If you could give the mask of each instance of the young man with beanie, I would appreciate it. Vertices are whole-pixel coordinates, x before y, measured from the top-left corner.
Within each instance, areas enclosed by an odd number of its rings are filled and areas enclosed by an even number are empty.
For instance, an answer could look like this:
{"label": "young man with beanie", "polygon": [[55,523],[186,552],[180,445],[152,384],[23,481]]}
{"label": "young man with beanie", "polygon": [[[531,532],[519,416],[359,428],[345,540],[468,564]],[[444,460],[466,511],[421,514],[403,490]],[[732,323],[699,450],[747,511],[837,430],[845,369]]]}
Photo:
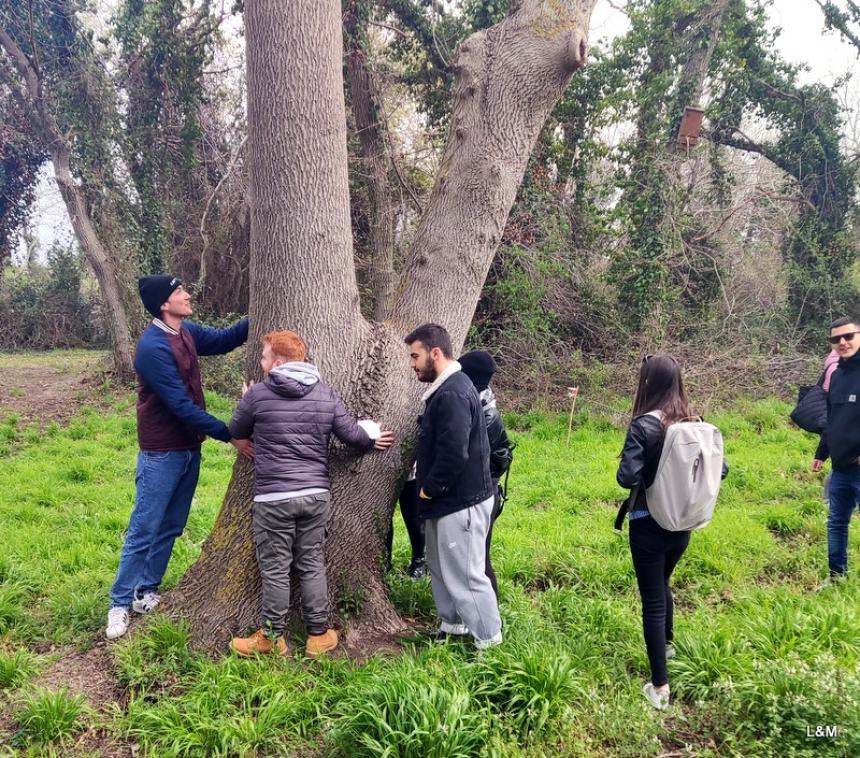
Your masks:
{"label": "young man with beanie", "polygon": [[828,456],[832,459],[832,472],[829,489],[829,512],[827,521],[829,570],[832,578],[845,577],[848,571],[848,547],[849,527],[852,516],[860,501],[860,320],[852,317],[844,317],[832,322],[829,341],[839,353],[838,367],[832,375],[827,395],[828,419],[812,464],[812,471],[819,472]]}
{"label": "young man with beanie", "polygon": [[423,324],[404,338],[409,347],[410,365],[419,380],[430,385],[423,397],[425,409],[419,423],[416,457],[416,474],[420,513],[425,522],[426,551],[434,600],[441,620],[440,635],[472,635],[478,648],[484,649],[502,642],[501,623],[496,595],[485,572],[485,548],[495,498],[489,465],[489,445],[484,415],[476,389],[454,358],[451,339],[445,328],[435,324]]}
{"label": "young man with beanie", "polygon": [[494,393],[489,384],[496,371],[495,361],[489,353],[482,351],[469,351],[458,358],[462,371],[472,382],[478,392],[487,429],[490,451],[490,473],[493,481],[495,498],[485,548],[485,571],[498,598],[497,578],[492,567],[490,555],[493,527],[504,506],[504,494],[499,481],[509,469],[512,459],[513,446],[508,437],[498,410]]}
{"label": "young man with beanie", "polygon": [[253,448],[247,441],[233,440],[223,422],[206,412],[198,356],[225,354],[245,343],[248,333],[248,320],[244,319],[226,329],[211,329],[186,320],[192,314],[191,297],[176,276],[143,276],[138,283],[140,297],[146,309],[154,318],[139,339],[134,363],[137,376],[137,421],[139,448],[136,476],[136,495],[114,583],[110,591],[111,603],[105,634],[108,639],[116,639],[127,632],[130,612],[149,613],[161,602],[158,591],[169,561],[174,543],[186,525],[199,474],[201,445],[206,436],[231,443],[244,455],[253,456]]}
{"label": "young man with beanie", "polygon": [[300,336],[290,331],[276,331],[263,336],[261,366],[265,379],[245,392],[228,426],[233,437],[243,439],[253,438],[255,449],[255,493],[252,513],[253,535],[262,583],[262,627],[249,637],[232,639],[231,649],[243,658],[257,653],[285,655],[288,649],[284,634],[290,603],[290,568],[294,566],[300,583],[304,620],[307,630],[306,655],[314,658],[338,646],[337,632],[329,627],[328,594],[324,553],[330,502],[329,445],[331,435],[362,452],[387,449],[393,442],[393,432],[381,432],[375,423],[353,419],[332,387],[322,382],[317,368],[306,361],[306,347]]}

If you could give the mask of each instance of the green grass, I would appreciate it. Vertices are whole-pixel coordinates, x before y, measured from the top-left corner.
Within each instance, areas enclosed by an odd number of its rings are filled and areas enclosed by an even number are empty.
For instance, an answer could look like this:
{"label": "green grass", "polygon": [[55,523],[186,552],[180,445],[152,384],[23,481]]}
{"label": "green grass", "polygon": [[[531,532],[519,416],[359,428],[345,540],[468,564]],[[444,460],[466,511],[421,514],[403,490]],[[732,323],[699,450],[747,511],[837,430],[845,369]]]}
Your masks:
{"label": "green grass", "polygon": [[[379,655],[361,664],[339,658],[321,661],[212,659],[189,652],[186,627],[160,618],[114,647],[118,679],[130,692],[127,707],[97,716],[64,693],[49,697],[31,682],[50,659],[37,651],[54,644],[87,647],[100,633],[132,499],[136,446],[132,398],[120,398],[108,414],[84,410],[67,426],[29,435],[8,418],[0,423],[0,521],[0,683],[16,724],[15,740],[29,751],[62,748],[78,730],[91,727],[140,746],[144,755],[198,756],[327,755],[358,756],[648,756],[669,753],[705,756],[847,756],[860,754],[860,585],[856,578],[816,593],[826,574],[826,511],[819,478],[807,472],[816,441],[787,424],[788,406],[778,401],[744,402],[709,418],[723,429],[731,468],[712,525],[695,534],[675,576],[677,657],[668,664],[675,702],[665,714],[650,710],[639,692],[648,672],[627,537],[612,530],[616,504],[623,494],[613,479],[624,430],[605,417],[579,412],[570,446],[565,445],[567,419],[534,412],[507,417],[509,429],[519,442],[510,485],[511,499],[495,528],[494,561],[500,584],[505,643],[478,656],[469,643],[434,644],[419,636],[407,638],[402,655]],[[227,446],[209,442],[205,445],[203,470],[188,529],[178,542],[165,584],[171,587],[196,557],[220,504],[234,458]],[[408,542],[397,514],[394,569],[388,580],[397,610],[422,626],[434,618],[429,581],[412,582],[400,572],[408,562]],[[835,740],[807,737],[816,726],[838,725]],[[853,566],[860,560],[860,531],[854,522],[850,547]],[[211,395],[214,412],[227,416],[232,404]],[[363,599],[354,593],[344,610],[357,613]]]}
{"label": "green grass", "polygon": [[89,710],[82,696],[73,696],[64,691],[35,690],[24,697],[16,713],[19,730],[13,741],[20,745],[35,743],[65,743],[76,733],[82,730],[85,725],[84,718]]}

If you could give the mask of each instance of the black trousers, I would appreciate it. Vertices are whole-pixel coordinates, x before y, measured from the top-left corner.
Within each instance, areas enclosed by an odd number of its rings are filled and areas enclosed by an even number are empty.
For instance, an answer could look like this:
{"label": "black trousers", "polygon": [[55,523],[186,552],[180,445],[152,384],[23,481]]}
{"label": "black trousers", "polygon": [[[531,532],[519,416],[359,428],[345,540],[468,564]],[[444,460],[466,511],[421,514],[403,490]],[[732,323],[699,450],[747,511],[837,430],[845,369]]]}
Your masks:
{"label": "black trousers", "polygon": [[690,543],[690,532],[675,532],[664,530],[649,516],[630,521],[630,548],[642,603],[643,630],[651,671],[653,686],[658,687],[668,683],[665,648],[667,643],[673,640],[673,600],[669,582],[672,572]]}
{"label": "black trousers", "polygon": [[[425,549],[425,540],[423,520],[419,518],[418,511],[419,504],[417,483],[415,479],[406,481],[399,495],[399,501],[401,514],[406,527],[411,546],[411,558],[412,562],[424,559]],[[391,523],[387,538],[388,556],[388,568],[391,569],[391,559],[394,529]]]}
{"label": "black trousers", "polygon": [[490,557],[491,545],[494,524],[502,509],[501,490],[496,480],[494,480],[496,491],[491,516],[491,521],[486,540],[485,547],[485,573],[490,581],[498,602],[498,595],[497,578],[492,566]]}

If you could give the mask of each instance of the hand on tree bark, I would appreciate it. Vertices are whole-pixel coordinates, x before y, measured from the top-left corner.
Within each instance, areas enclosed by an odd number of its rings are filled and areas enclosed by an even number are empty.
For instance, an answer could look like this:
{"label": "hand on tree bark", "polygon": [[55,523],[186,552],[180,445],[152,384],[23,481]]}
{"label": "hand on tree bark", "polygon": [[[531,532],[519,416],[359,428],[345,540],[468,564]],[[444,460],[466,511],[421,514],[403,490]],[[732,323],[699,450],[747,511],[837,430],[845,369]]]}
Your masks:
{"label": "hand on tree bark", "polygon": [[387,450],[393,443],[395,436],[394,431],[383,431],[378,439],[375,440],[374,449],[379,450]]}
{"label": "hand on tree bark", "polygon": [[247,458],[253,460],[255,453],[253,442],[249,439],[238,439],[234,438],[229,441],[237,450],[241,454]]}
{"label": "hand on tree bark", "polygon": [[247,393],[250,388],[254,386],[255,382],[252,380],[243,381],[241,392],[242,397]]}

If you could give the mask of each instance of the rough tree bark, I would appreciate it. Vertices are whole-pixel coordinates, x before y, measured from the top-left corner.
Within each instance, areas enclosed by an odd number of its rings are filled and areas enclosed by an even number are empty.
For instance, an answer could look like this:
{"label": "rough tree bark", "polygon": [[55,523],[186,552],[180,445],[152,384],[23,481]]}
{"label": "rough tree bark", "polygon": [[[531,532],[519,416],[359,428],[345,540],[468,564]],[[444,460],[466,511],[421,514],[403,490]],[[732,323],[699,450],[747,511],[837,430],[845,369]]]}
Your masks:
{"label": "rough tree bark", "polygon": [[[448,326],[457,348],[461,347],[531,149],[548,114],[586,55],[586,31],[595,0],[513,0],[509,15],[494,28],[473,35],[462,45],[455,62],[457,85],[448,144],[437,181],[395,295],[395,306],[388,324],[365,321],[360,314],[350,238],[345,120],[341,62],[341,21],[339,0],[286,3],[275,0],[247,0],[245,8],[248,79],[250,169],[253,208],[251,289],[252,343],[249,370],[255,368],[259,335],[272,328],[294,328],[306,337],[314,360],[356,416],[374,418],[397,432],[399,443],[391,451],[358,457],[336,446],[333,450],[333,512],[327,552],[330,594],[361,600],[361,613],[350,626],[346,644],[395,631],[402,623],[387,599],[382,574],[383,541],[399,480],[409,461],[422,388],[408,369],[403,334],[422,321],[436,321]],[[239,461],[218,518],[198,560],[169,598],[171,606],[190,618],[194,641],[207,647],[222,646],[232,632],[258,624],[259,583],[250,537],[251,467]]]}
{"label": "rough tree bark", "polygon": [[394,257],[395,248],[394,227],[395,211],[389,178],[383,126],[380,119],[379,94],[376,90],[362,43],[366,29],[362,29],[353,7],[347,19],[348,44],[346,53],[347,75],[353,112],[369,193],[371,261],[370,282],[373,320],[382,322],[388,318],[393,302],[395,280]]}
{"label": "rough tree bark", "polygon": [[24,90],[12,87],[12,95],[27,112],[39,137],[50,153],[58,186],[79,244],[95,275],[106,304],[105,317],[111,338],[115,371],[123,380],[133,376],[132,352],[127,317],[122,297],[122,289],[115,261],[100,239],[90,214],[84,190],[74,179],[71,172],[71,145],[59,126],[45,99],[38,69],[4,29],[0,28],[0,45],[11,59],[24,85]]}

